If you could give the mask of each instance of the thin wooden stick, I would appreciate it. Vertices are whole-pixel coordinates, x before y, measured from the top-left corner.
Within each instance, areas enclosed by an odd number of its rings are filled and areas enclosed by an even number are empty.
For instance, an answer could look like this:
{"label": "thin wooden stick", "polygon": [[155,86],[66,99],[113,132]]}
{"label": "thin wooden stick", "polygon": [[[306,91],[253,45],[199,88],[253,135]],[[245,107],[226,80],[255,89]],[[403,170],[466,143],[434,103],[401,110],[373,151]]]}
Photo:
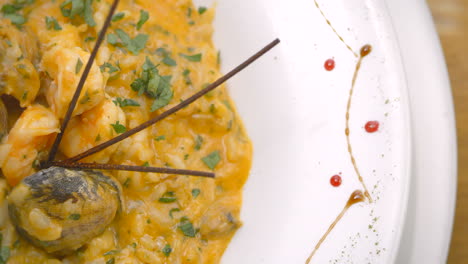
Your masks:
{"label": "thin wooden stick", "polygon": [[228,73],[209,85],[208,86],[172,108],[138,126],[123,133],[118,136],[92,148],[74,157],[67,159],[66,162],[75,162],[80,160],[104,149],[134,134],[139,132],[144,129],[154,124],[172,114],[187,106],[225,82],[248,66],[259,58],[279,43],[280,39],[276,39],[269,44],[235,68]]}
{"label": "thin wooden stick", "polygon": [[105,37],[108,27],[110,26],[111,20],[115,12],[117,6],[120,0],[114,0],[114,1],[110,9],[109,13],[99,34],[96,42],[88,61],[79,81],[78,85],[70,103],[62,124],[61,127],[60,132],[55,139],[48,158],[48,163],[52,162],[56,155],[61,141],[66,128],[71,118],[72,114],[74,110],[91,68],[100,47]]}
{"label": "thin wooden stick", "polygon": [[123,165],[111,164],[89,163],[79,163],[57,162],[50,162],[49,165],[54,166],[73,169],[86,169],[93,170],[91,169],[106,170],[120,170],[127,171],[146,172],[159,173],[180,175],[197,176],[203,177],[214,178],[215,174],[211,172],[177,169],[162,167],[153,167],[141,166]]}

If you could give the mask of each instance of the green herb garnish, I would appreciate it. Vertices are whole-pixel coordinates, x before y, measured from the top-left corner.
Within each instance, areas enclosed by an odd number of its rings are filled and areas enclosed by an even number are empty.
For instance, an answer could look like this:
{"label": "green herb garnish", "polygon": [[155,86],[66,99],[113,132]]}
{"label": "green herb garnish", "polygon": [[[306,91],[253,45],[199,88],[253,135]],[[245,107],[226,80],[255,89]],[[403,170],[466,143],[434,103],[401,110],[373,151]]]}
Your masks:
{"label": "green herb garnish", "polygon": [[123,99],[119,97],[114,100],[113,99],[113,103],[117,106],[122,107],[120,108],[127,107],[136,106],[140,106],[140,105],[137,101],[130,99]]}
{"label": "green herb garnish", "polygon": [[54,29],[52,30],[58,31],[62,30],[62,28],[59,24],[57,20],[53,17],[46,16],[45,19],[46,26],[48,30]]}
{"label": "green herb garnish", "polygon": [[167,257],[169,257],[170,253],[171,255],[172,250],[171,246],[168,244],[167,243],[163,249],[162,248],[162,253]]}
{"label": "green herb garnish", "polygon": [[193,226],[193,225],[187,217],[182,217],[180,222],[179,224],[179,228],[185,236],[190,237],[195,237],[196,233],[196,231]]}
{"label": "green herb garnish", "polygon": [[156,141],[161,141],[166,139],[165,135],[162,135],[155,138]]}
{"label": "green herb garnish", "polygon": [[178,208],[173,208],[169,211],[169,215],[172,220],[173,216],[173,213],[176,212],[180,212],[180,209]]}
{"label": "green herb garnish", "polygon": [[4,14],[4,16],[5,18],[10,20],[13,25],[19,26],[23,25],[26,21],[26,20],[23,15],[17,14]]}
{"label": "green herb garnish", "polygon": [[198,8],[198,12],[200,15],[206,12],[207,10],[207,8],[203,6],[201,6]]}
{"label": "green herb garnish", "polygon": [[80,219],[81,217],[81,215],[79,214],[73,214],[69,215],[68,219],[72,220],[76,220],[75,221]]}
{"label": "green herb garnish", "polygon": [[157,53],[163,57],[163,58],[162,62],[168,66],[176,66],[177,64],[175,60],[171,58],[170,53],[170,52],[163,48],[159,48],[156,50],[156,54]]}
{"label": "green herb garnish", "polygon": [[107,62],[100,66],[100,68],[101,72],[105,72],[106,69],[108,69],[108,73],[111,74],[115,72],[120,71],[120,68],[117,66],[113,66],[111,63]]}
{"label": "green herb garnish", "polygon": [[94,27],[96,24],[93,17],[92,0],[67,0],[61,4],[60,7],[63,16],[68,18],[73,19],[77,16],[80,16],[89,26]]}
{"label": "green herb garnish", "polygon": [[136,79],[131,85],[132,89],[140,95],[144,93],[151,98],[155,99],[151,107],[152,112],[157,110],[167,105],[173,97],[173,93],[171,89],[170,84],[172,76],[161,76],[158,69],[151,61],[147,56],[145,63],[143,65],[143,70],[139,78]]}
{"label": "green herb garnish", "polygon": [[216,151],[211,152],[210,154],[203,158],[202,159],[202,160],[205,164],[206,165],[212,170],[214,170],[214,169],[218,163],[219,163],[221,159],[219,153],[220,152],[216,150]]}
{"label": "green herb garnish", "polygon": [[144,10],[140,10],[140,18],[136,25],[136,29],[137,27],[138,31],[149,18],[149,14],[148,12]]}
{"label": "green herb garnish", "polygon": [[184,77],[185,83],[188,85],[192,84],[192,82],[190,78],[190,71],[189,69],[185,69],[182,74]]}
{"label": "green herb garnish", "polygon": [[124,12],[120,12],[118,13],[114,15],[113,14],[112,21],[112,22],[116,22],[123,19],[125,17],[125,13]]}
{"label": "green herb garnish", "polygon": [[192,192],[191,190],[193,198],[197,198],[199,195],[201,191],[199,190],[201,189],[196,188],[198,189],[192,189]]}
{"label": "green herb garnish", "polygon": [[200,150],[201,148],[201,146],[203,142],[203,138],[199,135],[197,135],[195,139],[195,144],[194,149],[196,150]]}
{"label": "green herb garnish", "polygon": [[116,254],[120,252],[119,250],[111,250],[106,252],[102,255],[104,256]]}
{"label": "green herb garnish", "polygon": [[0,264],[5,264],[7,263],[10,256],[10,248],[6,246],[1,246],[0,249]]}
{"label": "green herb garnish", "polygon": [[115,264],[115,258],[112,258],[108,260],[107,259],[106,264]]}
{"label": "green herb garnish", "polygon": [[80,71],[83,65],[83,63],[80,58],[78,58],[75,68],[75,74],[78,74]]}
{"label": "green herb garnish", "polygon": [[126,127],[123,125],[119,123],[119,122],[118,120],[115,124],[111,124],[111,125],[116,133],[119,134],[126,132]]}
{"label": "green herb garnish", "polygon": [[200,53],[192,55],[182,54],[184,53],[179,53],[180,56],[192,62],[200,62],[202,58],[202,54]]}
{"label": "green herb garnish", "polygon": [[176,201],[178,199],[175,196],[174,192],[166,192],[162,197],[157,200],[161,203],[172,203]]}
{"label": "green herb garnish", "polygon": [[145,34],[139,34],[135,37],[133,39],[124,31],[120,29],[116,29],[115,34],[111,33],[107,35],[107,40],[109,44],[116,46],[116,45],[120,45],[126,48],[127,50],[135,55],[138,55],[140,51],[144,49],[148,40],[149,36]]}

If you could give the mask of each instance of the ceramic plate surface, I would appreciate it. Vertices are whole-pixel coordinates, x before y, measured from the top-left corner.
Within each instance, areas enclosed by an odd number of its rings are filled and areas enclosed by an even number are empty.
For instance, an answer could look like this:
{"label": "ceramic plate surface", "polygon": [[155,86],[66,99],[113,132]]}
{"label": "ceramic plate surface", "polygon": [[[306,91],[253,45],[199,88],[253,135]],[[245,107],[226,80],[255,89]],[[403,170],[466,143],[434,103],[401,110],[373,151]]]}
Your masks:
{"label": "ceramic plate surface", "polygon": [[[351,194],[356,190],[368,191],[373,202],[366,201],[352,206],[343,216],[313,256],[311,263],[382,263],[393,262],[397,255],[406,209],[410,172],[410,131],[406,81],[397,40],[388,11],[383,1],[262,1],[218,1],[217,6],[217,18],[215,22],[215,42],[221,50],[224,72],[228,70],[276,37],[283,42],[270,53],[230,82],[229,87],[254,144],[254,160],[250,178],[246,184],[242,214],[244,225],[235,236],[223,259],[223,263],[304,263],[346,204]],[[380,127],[373,133],[366,132],[365,125],[370,121],[377,121]],[[342,185],[334,188],[329,181],[334,174],[342,178]],[[360,52],[365,45],[370,45],[373,49],[368,56],[361,57]],[[329,58],[335,61],[335,68],[329,72],[324,65]],[[356,166],[351,161],[350,146]],[[344,133],[349,126],[349,137]]]}

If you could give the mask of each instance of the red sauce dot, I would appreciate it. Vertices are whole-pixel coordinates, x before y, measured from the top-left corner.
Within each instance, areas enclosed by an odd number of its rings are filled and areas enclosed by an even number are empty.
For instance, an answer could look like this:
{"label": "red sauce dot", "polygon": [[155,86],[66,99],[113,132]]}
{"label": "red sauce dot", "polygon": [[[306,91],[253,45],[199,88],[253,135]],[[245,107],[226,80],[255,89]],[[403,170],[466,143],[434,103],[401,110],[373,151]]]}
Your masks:
{"label": "red sauce dot", "polygon": [[329,59],[327,60],[326,60],[324,64],[324,68],[328,71],[332,71],[335,67],[335,61],[333,59]]}
{"label": "red sauce dot", "polygon": [[330,184],[334,187],[339,187],[341,185],[342,181],[341,175],[340,177],[339,175],[335,175],[330,178]]}
{"label": "red sauce dot", "polygon": [[365,125],[365,130],[369,133],[373,133],[377,131],[378,131],[379,127],[379,122],[377,121],[368,121]]}

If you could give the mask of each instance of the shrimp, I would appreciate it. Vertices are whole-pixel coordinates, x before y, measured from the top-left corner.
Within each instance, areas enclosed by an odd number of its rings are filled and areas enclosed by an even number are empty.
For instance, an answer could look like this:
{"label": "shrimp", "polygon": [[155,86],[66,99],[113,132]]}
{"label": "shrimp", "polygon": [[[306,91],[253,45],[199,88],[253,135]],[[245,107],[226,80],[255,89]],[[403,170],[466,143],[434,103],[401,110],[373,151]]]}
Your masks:
{"label": "shrimp", "polygon": [[55,136],[59,131],[59,121],[49,109],[41,105],[31,105],[23,112],[9,133],[4,143],[0,145],[0,166],[6,179],[11,186],[14,186],[25,177],[31,175],[36,171],[33,165],[34,161],[38,159],[38,155],[49,149]]}
{"label": "shrimp", "polygon": [[34,101],[39,91],[40,85],[39,75],[35,65],[38,60],[38,46],[36,38],[26,30],[21,32],[7,20],[0,19],[0,94],[9,94],[16,98],[20,103],[21,107],[27,107]]}
{"label": "shrimp", "polygon": [[[79,47],[67,48],[60,46],[55,46],[44,53],[41,64],[42,70],[53,80],[46,89],[45,94],[48,102],[56,116],[63,118],[68,108],[82,73],[85,67],[84,63],[88,61],[90,54]],[[105,86],[105,80],[97,64],[94,62],[82,92],[78,100],[78,103],[73,113],[74,116],[82,113],[93,108],[103,101],[105,96],[104,88]],[[60,62],[56,58],[61,58]]]}
{"label": "shrimp", "polygon": [[[114,104],[111,99],[106,98],[97,106],[79,116],[74,117],[70,122],[67,129],[64,134],[63,139],[63,144],[61,144],[60,150],[66,157],[72,157],[81,153],[100,143],[104,142],[116,136],[117,133],[112,125],[117,125],[126,126],[126,119],[125,114],[122,109]],[[84,160],[107,163],[112,154],[115,152],[119,145],[118,143]]]}

